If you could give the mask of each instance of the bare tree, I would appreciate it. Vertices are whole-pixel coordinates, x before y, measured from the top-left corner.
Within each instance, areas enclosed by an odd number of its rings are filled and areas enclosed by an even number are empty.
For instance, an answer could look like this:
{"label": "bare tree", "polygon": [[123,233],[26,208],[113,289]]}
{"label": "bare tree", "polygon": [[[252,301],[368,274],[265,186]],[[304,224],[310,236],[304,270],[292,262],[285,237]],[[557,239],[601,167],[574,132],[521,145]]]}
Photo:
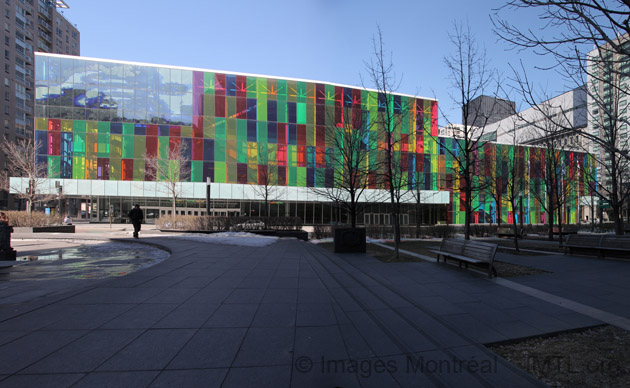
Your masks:
{"label": "bare tree", "polygon": [[383,158],[379,170],[381,174],[381,184],[389,192],[391,222],[393,227],[394,239],[395,257],[399,257],[400,235],[400,203],[407,186],[407,174],[403,172],[403,168],[400,153],[396,152],[397,146],[401,139],[401,127],[404,108],[408,111],[408,107],[395,107],[394,92],[398,89],[400,82],[396,76],[391,58],[391,53],[386,52],[383,34],[378,26],[377,34],[373,39],[373,49],[372,58],[364,63],[370,84],[378,93],[378,110],[375,122],[379,136],[383,138],[385,146],[379,150]]}
{"label": "bare tree", "polygon": [[[453,30],[449,37],[454,48],[454,53],[444,58],[444,62],[448,69],[453,91],[451,98],[456,106],[461,109],[463,122],[456,136],[453,147],[445,147],[446,152],[450,154],[456,163],[454,174],[459,175],[460,183],[459,191],[465,211],[465,238],[470,239],[470,226],[473,210],[473,197],[478,195],[486,186],[488,182],[482,179],[475,179],[475,172],[479,162],[477,158],[478,151],[487,143],[483,136],[490,117],[472,103],[476,98],[486,95],[494,96],[491,112],[495,110],[498,102],[499,83],[497,79],[496,72],[490,69],[485,50],[480,50],[469,27],[454,23]],[[443,115],[448,123],[448,118]]]}
{"label": "bare tree", "polygon": [[189,179],[191,171],[190,162],[187,146],[183,143],[174,143],[169,145],[168,151],[166,155],[150,154],[145,154],[146,168],[145,174],[149,181],[157,181],[158,185],[171,197],[172,203],[172,214],[176,215],[176,203],[182,192],[180,183]]}
{"label": "bare tree", "polygon": [[[629,93],[624,82],[630,73],[630,1],[511,0],[498,10],[493,19],[495,30],[501,38],[520,49],[531,49],[537,54],[551,57],[553,62],[542,69],[552,69],[569,82],[579,86],[587,84],[589,122],[593,125],[579,133],[593,145],[591,150],[597,159],[600,175],[600,183],[593,186],[599,196],[611,206],[611,214],[617,234],[623,234],[623,221],[622,214],[623,204],[630,199],[630,190],[624,175],[630,160],[629,148],[622,135],[628,136],[628,112],[618,102]],[[547,22],[539,31],[510,22],[505,18],[506,13],[514,10],[516,14],[524,10],[539,10],[539,17]]]}
{"label": "bare tree", "polygon": [[269,202],[275,200],[278,194],[278,186],[272,182],[272,177],[267,164],[264,164],[258,171],[258,185],[253,185],[252,187],[254,191],[257,195],[263,199],[264,203],[264,216],[269,216]]}
{"label": "bare tree", "polygon": [[[53,194],[45,193],[42,191],[47,176],[48,170],[46,165],[37,161],[36,154],[41,145],[39,142],[34,142],[30,139],[26,140],[19,140],[15,142],[10,142],[5,139],[0,144],[0,151],[6,154],[8,175],[3,173],[3,180],[2,184],[3,188],[13,190],[18,198],[26,199],[26,212],[31,213],[35,201],[48,201],[56,196]],[[10,183],[9,176],[27,178],[29,182],[27,186]]]}
{"label": "bare tree", "polygon": [[333,117],[326,121],[330,123],[326,128],[326,138],[333,151],[329,154],[334,170],[331,179],[332,186],[311,189],[316,193],[323,196],[347,211],[352,228],[356,227],[358,214],[366,207],[367,199],[364,194],[367,187],[369,174],[376,169],[376,165],[368,163],[369,152],[377,149],[377,141],[374,136],[370,134],[370,124],[366,113],[359,110],[361,109],[341,108],[339,122],[335,122]]}

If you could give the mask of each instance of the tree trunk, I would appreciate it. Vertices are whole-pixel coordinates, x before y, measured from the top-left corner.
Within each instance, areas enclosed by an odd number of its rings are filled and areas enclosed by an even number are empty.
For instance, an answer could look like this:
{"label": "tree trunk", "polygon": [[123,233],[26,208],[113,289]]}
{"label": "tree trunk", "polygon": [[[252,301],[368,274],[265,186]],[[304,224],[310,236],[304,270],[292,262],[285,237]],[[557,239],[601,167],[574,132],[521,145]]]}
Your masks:
{"label": "tree trunk", "polygon": [[516,204],[513,198],[512,200],[512,210],[513,208],[512,216],[512,220],[514,236],[514,245],[516,252],[521,252],[519,251],[518,236],[518,228],[516,220],[516,214],[515,207]]}

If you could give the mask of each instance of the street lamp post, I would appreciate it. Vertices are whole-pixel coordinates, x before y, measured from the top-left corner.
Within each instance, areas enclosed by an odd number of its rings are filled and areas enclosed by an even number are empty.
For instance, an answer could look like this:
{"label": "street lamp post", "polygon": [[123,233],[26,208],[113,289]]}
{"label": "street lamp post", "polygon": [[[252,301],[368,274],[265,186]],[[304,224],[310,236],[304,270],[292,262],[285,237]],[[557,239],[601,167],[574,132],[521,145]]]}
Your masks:
{"label": "street lamp post", "polygon": [[210,201],[211,189],[211,185],[212,179],[209,177],[207,177],[206,182],[206,215],[208,216],[212,215],[210,213]]}

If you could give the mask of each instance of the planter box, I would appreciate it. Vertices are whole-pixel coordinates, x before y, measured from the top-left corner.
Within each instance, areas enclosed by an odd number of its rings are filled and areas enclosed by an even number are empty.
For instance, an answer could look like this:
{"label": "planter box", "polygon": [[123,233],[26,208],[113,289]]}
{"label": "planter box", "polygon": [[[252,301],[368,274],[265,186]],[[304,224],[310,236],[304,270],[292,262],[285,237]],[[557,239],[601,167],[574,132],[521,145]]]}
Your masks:
{"label": "planter box", "polygon": [[366,253],[366,228],[336,228],[334,231],[334,239],[335,253]]}

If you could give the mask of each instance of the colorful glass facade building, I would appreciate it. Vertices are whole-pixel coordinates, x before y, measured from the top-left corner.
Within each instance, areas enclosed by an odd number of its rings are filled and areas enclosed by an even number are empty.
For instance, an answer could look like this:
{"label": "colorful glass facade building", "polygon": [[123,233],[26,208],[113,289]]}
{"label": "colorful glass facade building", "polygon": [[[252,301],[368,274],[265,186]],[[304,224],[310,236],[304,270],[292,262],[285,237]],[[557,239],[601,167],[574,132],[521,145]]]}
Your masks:
{"label": "colorful glass facade building", "polygon": [[[350,116],[361,115],[367,124],[385,109],[391,109],[398,121],[396,153],[411,188],[417,185],[427,194],[430,218],[433,222],[463,223],[463,209],[460,204],[459,183],[452,156],[446,148],[455,149],[457,139],[437,137],[437,100],[396,94],[388,107],[376,91],[313,81],[289,79],[46,54],[36,54],[35,139],[39,145],[38,160],[48,166],[49,190],[61,185],[65,196],[84,201],[74,210],[101,219],[110,211],[123,215],[134,201],[163,214],[170,206],[168,196],[149,175],[146,157],[168,158],[169,150],[185,149],[188,175],[181,178],[183,206],[189,214],[203,214],[206,179],[211,178],[213,207],[233,210],[229,213],[257,215],[259,200],[251,188],[262,183],[262,177],[269,177],[270,183],[281,188],[274,204],[273,214],[304,216],[306,224],[334,221],[332,205],[309,188],[332,186],[335,170],[332,160],[335,152],[328,128],[341,125]],[[488,144],[477,156],[476,175],[492,176],[502,173],[497,157],[515,155],[528,164],[529,181],[538,185],[536,174],[541,149]],[[475,222],[487,222],[498,214],[509,215],[505,203],[499,205],[505,212],[496,212],[496,200],[488,193],[475,197]],[[367,133],[374,141],[366,163],[376,166],[383,160],[384,138],[374,125]],[[588,155],[566,152],[567,172],[578,174]],[[529,222],[540,222],[542,212],[536,199],[529,197],[526,205]],[[361,219],[371,223],[383,223],[384,219],[369,214],[385,214],[384,205],[375,204]],[[585,189],[584,181],[570,180],[578,202]],[[373,190],[380,189],[376,168],[368,187]],[[567,213],[574,219],[571,208]]]}

